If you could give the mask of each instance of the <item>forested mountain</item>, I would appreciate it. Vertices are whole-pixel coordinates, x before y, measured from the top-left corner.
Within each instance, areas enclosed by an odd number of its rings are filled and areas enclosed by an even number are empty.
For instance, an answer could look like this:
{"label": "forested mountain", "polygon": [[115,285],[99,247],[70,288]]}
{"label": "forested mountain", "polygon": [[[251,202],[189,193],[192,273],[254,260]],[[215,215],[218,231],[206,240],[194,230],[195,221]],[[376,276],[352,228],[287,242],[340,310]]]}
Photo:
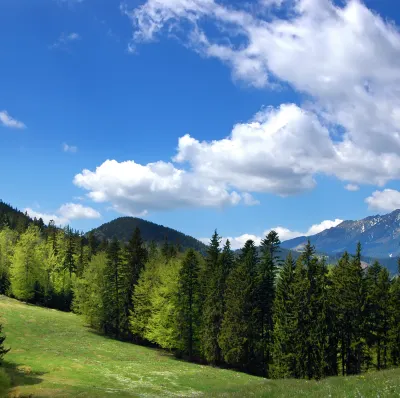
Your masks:
{"label": "forested mountain", "polygon": [[337,226],[308,237],[303,236],[286,241],[281,244],[283,248],[299,251],[300,252],[309,239],[318,252],[322,252],[327,254],[342,253],[346,251],[353,253],[358,241],[362,244],[364,256],[374,258],[394,258],[400,256],[400,210],[396,210],[391,213],[382,216],[380,215],[372,216],[356,221],[351,220],[345,221]]}
{"label": "forested mountain", "polygon": [[[22,212],[8,204],[4,203],[0,198],[0,226],[8,226],[13,229],[17,230],[20,232],[24,231],[28,225],[34,221],[27,214]],[[40,226],[43,226],[43,222],[41,219]],[[36,223],[39,224],[39,220],[35,220]]]}
{"label": "forested mountain", "polygon": [[181,250],[192,248],[196,250],[203,251],[206,249],[206,245],[194,238],[173,229],[138,218],[132,217],[121,217],[104,224],[97,228],[91,231],[98,240],[109,240],[116,238],[121,241],[126,242],[130,239],[135,229],[139,227],[142,238],[146,243],[154,242],[157,244],[163,244],[166,240],[170,243],[180,246]]}

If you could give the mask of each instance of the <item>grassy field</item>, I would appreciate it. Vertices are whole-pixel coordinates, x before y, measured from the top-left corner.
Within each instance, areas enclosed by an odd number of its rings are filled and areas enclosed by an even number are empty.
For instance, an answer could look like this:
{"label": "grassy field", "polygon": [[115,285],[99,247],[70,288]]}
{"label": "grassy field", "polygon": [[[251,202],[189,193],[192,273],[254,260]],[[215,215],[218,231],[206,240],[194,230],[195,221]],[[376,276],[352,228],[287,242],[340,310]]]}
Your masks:
{"label": "grassy field", "polygon": [[[7,338],[7,343],[12,349],[5,357],[4,369],[0,371],[0,396],[12,397],[123,397],[214,396],[245,397],[243,396],[289,397],[400,397],[400,370],[395,370],[369,374],[357,377],[327,379],[320,382],[289,380],[266,380],[237,372],[192,364],[176,360],[168,354],[160,350],[146,348],[116,341],[98,335],[85,326],[83,320],[75,315],[23,304],[11,299],[0,296],[0,315]],[[9,382],[11,387],[5,391]]]}

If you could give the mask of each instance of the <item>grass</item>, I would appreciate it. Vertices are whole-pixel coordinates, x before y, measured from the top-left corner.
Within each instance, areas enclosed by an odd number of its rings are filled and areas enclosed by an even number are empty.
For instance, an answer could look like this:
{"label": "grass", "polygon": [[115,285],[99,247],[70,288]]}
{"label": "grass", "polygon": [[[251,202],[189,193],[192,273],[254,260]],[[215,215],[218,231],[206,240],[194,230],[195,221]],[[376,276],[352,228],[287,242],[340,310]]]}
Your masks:
{"label": "grass", "polygon": [[151,397],[193,396],[244,397],[250,396],[261,397],[400,397],[400,370],[394,370],[372,373],[356,377],[339,377],[326,379],[320,382],[297,380],[267,380],[228,370],[192,364],[176,360],[165,351],[142,347],[109,339],[95,333],[85,326],[82,318],[70,313],[65,313],[24,304],[8,298],[0,296],[0,310],[1,318],[7,338],[6,343],[13,349],[6,355],[3,369],[0,368],[0,397]]}

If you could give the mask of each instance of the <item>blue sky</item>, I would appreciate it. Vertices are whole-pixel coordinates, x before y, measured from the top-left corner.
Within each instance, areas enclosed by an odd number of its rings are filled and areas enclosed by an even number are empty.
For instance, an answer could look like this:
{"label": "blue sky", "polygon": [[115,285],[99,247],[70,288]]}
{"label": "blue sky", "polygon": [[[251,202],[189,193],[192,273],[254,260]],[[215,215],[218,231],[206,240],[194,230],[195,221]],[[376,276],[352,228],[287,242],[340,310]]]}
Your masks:
{"label": "blue sky", "polygon": [[327,0],[256,0],[251,2],[204,0],[131,1],[126,3],[102,0],[4,0],[0,3],[1,79],[0,108],[0,198],[18,207],[85,231],[121,215],[137,215],[200,238],[209,236],[216,227],[223,236],[235,238],[238,246],[250,235],[258,240],[267,230],[280,226],[283,239],[303,233],[313,233],[347,219],[358,219],[371,214],[385,213],[400,207],[400,68],[400,15],[391,1],[341,2],[333,3]]}

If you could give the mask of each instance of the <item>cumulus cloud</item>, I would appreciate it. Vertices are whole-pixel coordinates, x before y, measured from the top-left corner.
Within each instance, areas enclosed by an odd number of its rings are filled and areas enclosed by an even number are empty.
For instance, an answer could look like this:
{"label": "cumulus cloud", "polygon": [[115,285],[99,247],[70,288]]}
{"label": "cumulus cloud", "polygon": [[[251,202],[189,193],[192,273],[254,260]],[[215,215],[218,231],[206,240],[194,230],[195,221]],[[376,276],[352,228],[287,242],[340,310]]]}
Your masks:
{"label": "cumulus cloud", "polygon": [[32,218],[42,218],[45,224],[48,224],[52,219],[56,225],[64,225],[68,224],[71,220],[80,219],[96,219],[101,217],[101,214],[97,211],[90,207],[84,207],[82,204],[66,203],[59,208],[56,212],[52,213],[39,212],[29,208],[24,209],[28,214]]}
{"label": "cumulus cloud", "polygon": [[[313,225],[305,232],[294,231],[284,227],[279,226],[265,230],[261,236],[252,234],[244,234],[240,236],[234,237],[223,237],[221,241],[223,245],[229,239],[231,246],[234,250],[239,249],[243,247],[246,241],[250,239],[254,241],[256,245],[260,245],[262,239],[264,239],[267,234],[273,230],[278,233],[279,237],[282,242],[288,240],[301,236],[311,236],[321,232],[327,229],[335,227],[344,221],[336,218],[335,220],[325,220],[318,224]],[[209,244],[210,240],[209,238],[201,238],[199,240],[206,244]]]}
{"label": "cumulus cloud", "polygon": [[75,153],[79,150],[78,149],[77,147],[72,145],[68,145],[67,143],[63,143],[62,148],[63,146],[63,151],[66,152]]}
{"label": "cumulus cloud", "polygon": [[189,207],[220,207],[230,205],[236,205],[242,201],[253,202],[252,197],[248,195],[244,196],[229,188],[222,182],[217,182],[210,178],[182,169],[176,168],[173,164],[161,161],[144,165],[139,164],[132,161],[118,162],[114,160],[107,160],[94,171],[84,170],[74,178],[74,184],[89,191],[88,195],[94,202],[110,202],[116,211],[129,215],[143,214],[149,210],[166,210]]}
{"label": "cumulus cloud", "polygon": [[[189,136],[180,138],[177,161],[187,161],[203,175],[209,173],[219,180],[225,180],[239,189],[290,194],[311,188],[315,185],[314,176],[319,173],[333,176],[353,184],[368,183],[382,186],[391,180],[400,178],[400,34],[394,25],[384,20],[358,0],[350,0],[340,6],[329,0],[299,0],[287,3],[287,10],[268,18],[244,8],[235,8],[213,0],[150,0],[137,8],[124,10],[131,20],[134,28],[131,48],[142,42],[155,41],[165,32],[179,38],[189,48],[206,57],[217,58],[230,67],[234,78],[242,80],[258,88],[273,88],[281,83],[288,83],[299,93],[308,95],[309,103],[303,106],[285,104],[261,114],[261,120],[236,126],[228,139],[206,143]],[[215,28],[211,37],[206,28],[213,20]],[[200,154],[205,156],[204,166],[199,164]],[[232,171],[224,169],[227,165],[232,166]]]}
{"label": "cumulus cloud", "polygon": [[354,192],[359,190],[360,189],[358,185],[354,184],[347,184],[345,187],[346,190]]}
{"label": "cumulus cloud", "polygon": [[400,208],[400,192],[396,190],[390,189],[386,189],[382,191],[377,191],[373,192],[371,196],[365,199],[365,201],[368,205],[371,210],[386,211],[392,211]]}
{"label": "cumulus cloud", "polygon": [[10,116],[6,110],[2,110],[4,111],[0,111],[0,123],[4,126],[10,128],[18,129],[22,129],[26,127],[25,124],[20,121],[17,120]]}

